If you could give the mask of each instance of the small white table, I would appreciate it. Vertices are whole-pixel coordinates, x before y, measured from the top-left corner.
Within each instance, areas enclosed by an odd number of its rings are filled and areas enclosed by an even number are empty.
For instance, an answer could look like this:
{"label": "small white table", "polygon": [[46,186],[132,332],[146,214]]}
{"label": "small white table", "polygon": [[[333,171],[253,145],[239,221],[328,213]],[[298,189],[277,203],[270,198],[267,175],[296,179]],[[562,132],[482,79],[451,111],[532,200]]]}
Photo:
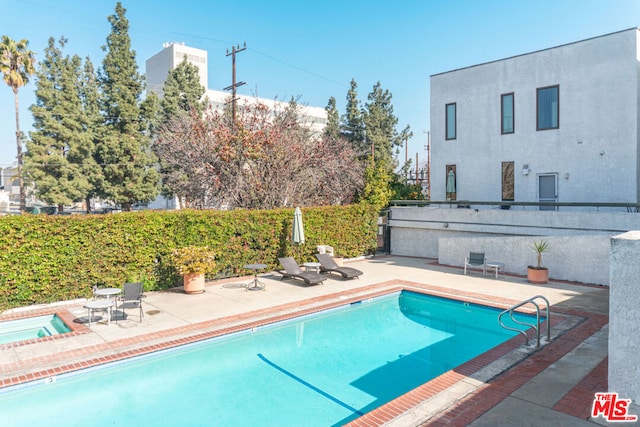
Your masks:
{"label": "small white table", "polygon": [[306,271],[313,271],[318,274],[320,273],[320,268],[322,264],[318,262],[306,262],[302,264],[304,265]]}
{"label": "small white table", "polygon": [[107,300],[110,300],[112,296],[114,297],[118,295],[122,292],[122,289],[118,288],[100,288],[102,289],[97,289],[94,293],[95,296],[101,296],[106,297]]}
{"label": "small white table", "polygon": [[110,318],[111,320],[113,301],[110,299],[101,299],[97,300],[87,301],[84,306],[88,311],[89,323],[89,327],[91,327],[92,317],[94,311],[98,311],[107,312],[108,317],[107,318],[107,325],[110,325]]}
{"label": "small white table", "polygon": [[495,278],[498,279],[498,274],[501,269],[504,277],[504,274],[505,264],[501,262],[495,261],[487,261],[486,266],[489,269],[493,269],[495,273]]}
{"label": "small white table", "polygon": [[243,266],[246,269],[252,270],[254,277],[253,281],[246,285],[246,290],[251,291],[266,290],[266,285],[258,279],[258,270],[262,270],[268,267],[266,264],[258,263],[253,264],[248,264]]}

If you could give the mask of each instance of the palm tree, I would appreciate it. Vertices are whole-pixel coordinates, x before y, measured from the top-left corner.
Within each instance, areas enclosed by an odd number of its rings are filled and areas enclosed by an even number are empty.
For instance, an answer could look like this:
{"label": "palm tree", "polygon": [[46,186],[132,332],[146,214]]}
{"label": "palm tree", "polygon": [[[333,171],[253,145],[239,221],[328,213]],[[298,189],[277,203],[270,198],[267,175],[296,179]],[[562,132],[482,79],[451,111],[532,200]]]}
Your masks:
{"label": "palm tree", "polygon": [[33,51],[28,50],[28,42],[25,38],[17,42],[3,34],[0,44],[0,72],[3,76],[3,80],[12,90],[14,94],[16,125],[17,158],[18,164],[18,175],[20,191],[20,211],[23,212],[26,206],[26,197],[25,193],[22,169],[23,165],[22,142],[21,134],[19,124],[19,113],[18,90],[29,82],[29,76],[35,74],[35,55]]}

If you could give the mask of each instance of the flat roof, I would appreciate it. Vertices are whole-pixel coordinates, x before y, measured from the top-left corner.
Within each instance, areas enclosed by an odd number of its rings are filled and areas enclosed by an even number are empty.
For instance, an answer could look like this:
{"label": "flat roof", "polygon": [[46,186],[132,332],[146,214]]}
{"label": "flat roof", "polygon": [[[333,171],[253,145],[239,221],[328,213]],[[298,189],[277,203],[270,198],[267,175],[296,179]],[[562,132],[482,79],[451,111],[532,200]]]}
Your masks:
{"label": "flat roof", "polygon": [[563,44],[551,47],[530,52],[485,62],[455,69],[433,74],[429,76],[432,77],[467,69],[481,66],[498,62],[520,57],[534,54],[558,48],[576,44],[585,42],[600,38],[606,37],[625,32],[633,30],[639,31],[639,27],[632,27],[630,28],[606,34],[585,39],[573,42]]}

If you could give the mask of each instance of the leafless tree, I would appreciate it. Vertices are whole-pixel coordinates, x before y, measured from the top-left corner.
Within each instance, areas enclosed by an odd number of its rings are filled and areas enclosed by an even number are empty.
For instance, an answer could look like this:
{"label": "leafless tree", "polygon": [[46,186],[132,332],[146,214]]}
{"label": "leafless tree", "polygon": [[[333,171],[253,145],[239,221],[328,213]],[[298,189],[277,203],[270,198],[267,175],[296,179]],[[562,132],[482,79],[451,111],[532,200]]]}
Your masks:
{"label": "leafless tree", "polygon": [[175,116],[160,127],[155,146],[156,153],[161,161],[164,183],[167,193],[175,194],[189,208],[238,208],[265,209],[279,207],[336,204],[350,203],[363,185],[363,172],[355,152],[344,139],[314,134],[303,122],[298,106],[294,102],[276,111],[256,101],[239,106],[235,126],[229,114],[206,110],[202,116],[195,112]]}

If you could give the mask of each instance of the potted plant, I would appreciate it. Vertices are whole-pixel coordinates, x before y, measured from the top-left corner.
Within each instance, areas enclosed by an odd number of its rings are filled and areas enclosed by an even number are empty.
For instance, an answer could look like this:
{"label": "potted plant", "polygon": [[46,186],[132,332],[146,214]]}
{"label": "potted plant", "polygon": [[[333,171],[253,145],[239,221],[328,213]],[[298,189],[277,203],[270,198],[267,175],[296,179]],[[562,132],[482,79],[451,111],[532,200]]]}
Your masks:
{"label": "potted plant", "polygon": [[205,284],[205,274],[213,271],[215,267],[214,254],[208,247],[192,246],[187,246],[173,250],[172,255],[172,263],[178,273],[183,276],[184,289],[186,293],[191,294],[200,293],[204,292]]}
{"label": "potted plant", "polygon": [[549,251],[549,245],[547,241],[542,240],[532,243],[532,249],[536,252],[537,262],[537,266],[528,266],[528,282],[536,284],[546,284],[548,281],[548,269],[542,265],[542,253]]}

